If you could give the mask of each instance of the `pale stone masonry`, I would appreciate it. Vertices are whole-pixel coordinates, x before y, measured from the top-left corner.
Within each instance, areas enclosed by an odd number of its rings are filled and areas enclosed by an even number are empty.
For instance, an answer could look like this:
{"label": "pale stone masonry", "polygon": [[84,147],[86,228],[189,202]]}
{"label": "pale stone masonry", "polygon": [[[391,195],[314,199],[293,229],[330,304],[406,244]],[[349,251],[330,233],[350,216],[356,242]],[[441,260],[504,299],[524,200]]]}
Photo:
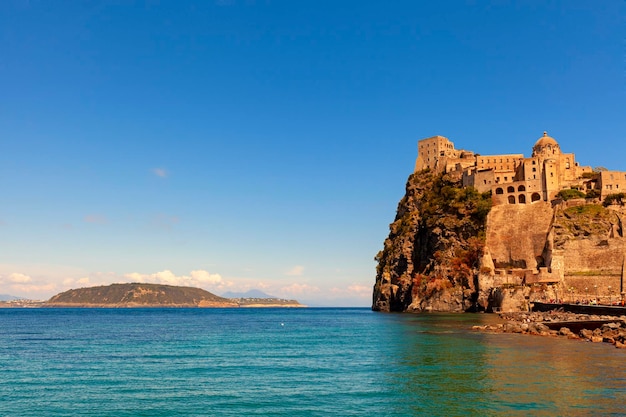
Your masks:
{"label": "pale stone masonry", "polygon": [[455,149],[453,142],[442,136],[435,136],[418,141],[418,154],[415,165],[415,173],[427,168],[439,172],[444,172],[461,177],[463,186],[472,186],[481,192],[491,191],[494,205],[507,204],[529,204],[541,201],[548,202],[554,200],[559,192],[564,189],[574,188],[583,191],[596,190],[601,201],[608,195],[626,191],[626,172],[614,171],[602,171],[594,173],[590,166],[580,166],[573,153],[563,153],[557,141],[544,132],[543,136],[538,139],[533,147],[531,157],[527,158],[522,154],[480,155],[471,151]]}

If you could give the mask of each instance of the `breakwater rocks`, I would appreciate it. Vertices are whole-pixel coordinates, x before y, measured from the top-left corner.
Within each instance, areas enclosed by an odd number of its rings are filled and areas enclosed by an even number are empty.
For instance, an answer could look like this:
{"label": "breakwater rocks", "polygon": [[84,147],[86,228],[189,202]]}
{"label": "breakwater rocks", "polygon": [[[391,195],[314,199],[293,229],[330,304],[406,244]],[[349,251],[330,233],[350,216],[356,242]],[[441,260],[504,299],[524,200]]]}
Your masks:
{"label": "breakwater rocks", "polygon": [[626,316],[593,315],[554,311],[548,312],[532,312],[528,313],[520,312],[498,313],[505,322],[491,325],[473,326],[472,330],[496,333],[517,333],[543,336],[564,337],[598,343],[602,342],[613,344],[616,348],[626,349]]}

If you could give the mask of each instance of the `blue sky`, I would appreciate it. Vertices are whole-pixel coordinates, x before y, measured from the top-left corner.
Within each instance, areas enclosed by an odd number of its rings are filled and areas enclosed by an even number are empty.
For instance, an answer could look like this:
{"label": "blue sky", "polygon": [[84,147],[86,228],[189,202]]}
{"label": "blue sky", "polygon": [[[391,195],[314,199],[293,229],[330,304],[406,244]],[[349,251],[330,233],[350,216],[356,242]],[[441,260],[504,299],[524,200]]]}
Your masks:
{"label": "blue sky", "polygon": [[529,152],[544,130],[558,140],[564,152],[574,152],[581,164],[625,171],[625,3],[621,1],[322,1],[283,1],[267,0],[64,2],[10,0],[0,2],[0,293],[43,299],[66,289],[119,282],[140,281],[199,286],[216,293],[257,288],[278,296],[295,298],[312,305],[370,305],[375,273],[374,256],[382,247],[415,159],[417,140],[437,134],[450,138],[457,147],[484,154]]}

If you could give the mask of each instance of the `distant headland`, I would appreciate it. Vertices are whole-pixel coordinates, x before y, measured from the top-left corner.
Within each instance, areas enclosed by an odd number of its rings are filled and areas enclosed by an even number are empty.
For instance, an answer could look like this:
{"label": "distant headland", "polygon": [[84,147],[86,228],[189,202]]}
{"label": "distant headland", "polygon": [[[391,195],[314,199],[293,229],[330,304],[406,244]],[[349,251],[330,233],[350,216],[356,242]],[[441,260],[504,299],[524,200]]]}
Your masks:
{"label": "distant headland", "polygon": [[15,306],[40,307],[130,308],[137,307],[189,307],[212,308],[263,307],[307,307],[294,300],[289,300],[277,298],[229,298],[221,297],[200,288],[142,283],[125,283],[101,286],[72,289],[58,294],[46,301],[34,304],[25,305],[5,303],[5,307]]}

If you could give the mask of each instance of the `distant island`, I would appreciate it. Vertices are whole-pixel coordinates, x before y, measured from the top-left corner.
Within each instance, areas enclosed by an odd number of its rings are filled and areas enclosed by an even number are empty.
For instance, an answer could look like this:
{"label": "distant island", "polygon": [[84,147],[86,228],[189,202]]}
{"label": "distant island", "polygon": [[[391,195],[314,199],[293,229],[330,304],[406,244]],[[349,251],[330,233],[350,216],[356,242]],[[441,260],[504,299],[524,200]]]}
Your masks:
{"label": "distant island", "polygon": [[41,304],[42,307],[90,307],[121,308],[144,307],[196,307],[213,308],[262,307],[307,307],[294,300],[288,300],[276,298],[231,298],[221,297],[200,288],[141,283],[130,283],[126,284],[113,284],[106,286],[102,286],[73,289],[58,294]]}

